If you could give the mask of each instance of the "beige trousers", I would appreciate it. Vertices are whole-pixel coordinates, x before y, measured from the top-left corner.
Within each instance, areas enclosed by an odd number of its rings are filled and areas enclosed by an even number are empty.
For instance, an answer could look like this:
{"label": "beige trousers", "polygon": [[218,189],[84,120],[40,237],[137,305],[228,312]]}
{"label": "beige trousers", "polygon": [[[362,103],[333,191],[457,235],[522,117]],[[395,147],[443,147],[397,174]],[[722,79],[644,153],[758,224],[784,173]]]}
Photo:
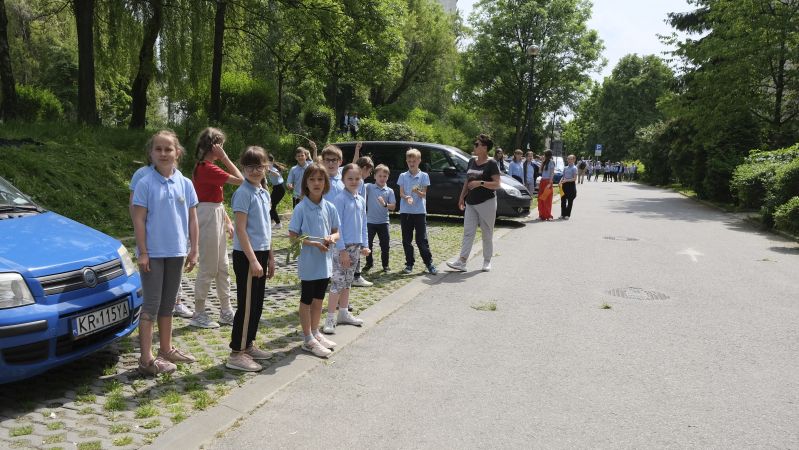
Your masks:
{"label": "beige trousers", "polygon": [[216,282],[216,288],[221,310],[230,310],[230,289],[229,264],[227,256],[227,244],[225,210],[222,203],[200,202],[197,208],[199,231],[198,245],[199,251],[198,271],[195,283],[195,312],[205,312],[205,305],[212,280]]}

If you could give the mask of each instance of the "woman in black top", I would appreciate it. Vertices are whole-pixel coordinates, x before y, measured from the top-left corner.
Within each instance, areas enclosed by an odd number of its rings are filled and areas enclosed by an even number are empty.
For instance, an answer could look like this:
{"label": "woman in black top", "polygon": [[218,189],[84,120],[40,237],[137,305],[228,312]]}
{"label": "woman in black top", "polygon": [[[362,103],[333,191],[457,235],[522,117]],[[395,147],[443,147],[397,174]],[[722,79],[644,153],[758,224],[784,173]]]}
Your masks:
{"label": "woman in black top", "polygon": [[459,201],[459,208],[464,211],[464,231],[461,252],[458,260],[446,263],[451,268],[458,271],[466,271],[466,263],[472,247],[478,225],[482,231],[483,251],[483,271],[489,271],[491,267],[490,261],[493,254],[493,231],[495,222],[497,205],[495,190],[500,187],[500,172],[496,160],[489,158],[488,153],[494,145],[490,137],[481,133],[474,142],[473,158],[469,162],[467,172],[467,179],[463,186]]}

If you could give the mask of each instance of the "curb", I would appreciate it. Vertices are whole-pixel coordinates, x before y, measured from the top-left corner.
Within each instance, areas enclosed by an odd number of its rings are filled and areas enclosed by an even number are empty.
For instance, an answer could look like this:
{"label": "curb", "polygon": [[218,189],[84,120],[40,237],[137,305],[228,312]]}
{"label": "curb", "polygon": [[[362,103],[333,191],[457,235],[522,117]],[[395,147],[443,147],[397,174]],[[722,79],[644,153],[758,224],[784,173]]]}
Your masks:
{"label": "curb", "polygon": [[[150,444],[141,448],[149,450],[168,448],[204,448],[220,435],[232,428],[242,419],[267,402],[276,394],[300,378],[324,365],[334,363],[336,355],[343,349],[376,327],[384,320],[433,285],[439,284],[447,277],[456,272],[440,271],[435,278],[428,275],[419,276],[370,307],[358,316],[364,320],[363,327],[338,327],[335,334],[336,350],[330,359],[321,359],[297,349],[288,354],[283,360],[264,369],[255,378],[229,394],[212,408],[192,416],[161,434]],[[510,228],[495,229],[494,240],[498,240],[515,230]],[[470,255],[470,260],[482,253],[482,245],[475,245]]]}

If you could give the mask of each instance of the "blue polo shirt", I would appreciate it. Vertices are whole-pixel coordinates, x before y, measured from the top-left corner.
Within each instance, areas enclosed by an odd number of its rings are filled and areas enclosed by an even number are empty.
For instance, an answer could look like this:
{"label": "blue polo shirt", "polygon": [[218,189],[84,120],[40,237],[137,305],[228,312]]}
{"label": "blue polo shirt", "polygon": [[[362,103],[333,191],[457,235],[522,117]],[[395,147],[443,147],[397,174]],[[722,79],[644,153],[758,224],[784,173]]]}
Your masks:
{"label": "blue polo shirt", "polygon": [[[246,232],[250,242],[251,246],[254,251],[263,251],[271,249],[271,223],[269,213],[271,206],[271,199],[268,191],[259,186],[254,186],[249,182],[245,180],[237,189],[234,193],[232,199],[232,209],[234,212],[241,212],[247,214],[246,223]],[[233,244],[233,250],[243,251],[239,238],[238,233],[234,233]]]}
{"label": "blue polo shirt", "polygon": [[428,174],[420,170],[414,176],[408,171],[401,173],[396,184],[402,188],[405,195],[410,195],[413,199],[413,205],[409,205],[404,197],[400,199],[400,212],[408,214],[426,214],[426,200],[412,190],[414,186],[419,186],[425,188],[430,186],[430,180]]}
{"label": "blue polo shirt", "polygon": [[367,211],[367,223],[372,224],[380,224],[389,223],[389,212],[388,208],[381,205],[378,201],[378,197],[383,197],[387,204],[391,204],[396,202],[394,190],[386,185],[382,188],[372,183],[365,184]]}
{"label": "blue polo shirt", "polygon": [[[311,237],[322,238],[332,233],[339,228],[339,218],[334,205],[323,198],[318,205],[305,196],[295,208],[289,224],[289,231],[301,235],[307,235]],[[332,273],[332,249],[324,253],[316,247],[302,246],[298,261],[298,275],[301,280],[315,280],[331,278]]]}
{"label": "blue polo shirt", "polygon": [[154,170],[152,165],[151,165],[141,167],[135,171],[131,179],[129,186],[130,192],[134,192],[136,184],[142,179],[145,175]]}
{"label": "blue polo shirt", "polygon": [[328,193],[323,196],[324,199],[332,203],[340,192],[346,190],[342,181],[341,169],[340,168],[337,176],[329,177],[330,183],[330,189]]}
{"label": "blue polo shirt", "polygon": [[566,182],[567,181],[575,181],[577,177],[578,171],[577,167],[574,165],[569,165],[564,169],[562,177],[562,181]]}
{"label": "blue polo shirt", "polygon": [[511,176],[515,176],[520,179],[524,179],[523,163],[526,161],[524,160],[518,162],[514,160],[510,162],[508,174]]}
{"label": "blue polo shirt", "polygon": [[366,206],[364,198],[357,194],[354,195],[345,189],[337,195],[333,203],[338,213],[340,224],[339,231],[341,238],[337,241],[336,246],[339,250],[344,249],[346,244],[354,244],[359,243],[364,247],[368,246],[366,218]]}
{"label": "blue polo shirt", "polygon": [[266,174],[269,182],[272,186],[276,186],[282,184],[284,181],[281,173],[278,169],[273,166],[269,170]]}
{"label": "blue polo shirt", "polygon": [[293,185],[293,197],[298,198],[302,197],[302,186],[301,184],[305,169],[312,163],[307,160],[305,166],[296,165],[291,168],[288,175],[286,183]]}
{"label": "blue polo shirt", "polygon": [[550,179],[552,178],[554,173],[555,165],[554,161],[549,161],[549,162],[546,167],[542,166],[541,171],[541,178],[544,179]]}
{"label": "blue polo shirt", "polygon": [[197,207],[198,201],[193,183],[175,169],[170,177],[166,178],[155,170],[150,170],[136,182],[134,189],[133,204],[139,206],[147,208],[147,215],[145,220],[146,240],[147,250],[150,258],[185,257],[187,253],[189,239],[189,208]]}

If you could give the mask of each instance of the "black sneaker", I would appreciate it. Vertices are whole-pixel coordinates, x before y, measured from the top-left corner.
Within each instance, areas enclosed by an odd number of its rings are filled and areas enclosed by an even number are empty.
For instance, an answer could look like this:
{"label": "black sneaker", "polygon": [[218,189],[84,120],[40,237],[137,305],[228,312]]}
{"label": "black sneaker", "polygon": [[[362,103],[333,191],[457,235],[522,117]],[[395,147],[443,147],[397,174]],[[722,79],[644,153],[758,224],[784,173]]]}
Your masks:
{"label": "black sneaker", "polygon": [[411,265],[406,265],[404,269],[402,271],[403,274],[411,274],[413,271],[413,266]]}
{"label": "black sneaker", "polygon": [[368,264],[368,263],[362,267],[362,271],[365,272],[370,270],[373,266],[373,264]]}
{"label": "black sneaker", "polygon": [[382,268],[383,272],[387,272],[385,273],[389,272],[389,268],[390,267],[386,266]]}
{"label": "black sneaker", "polygon": [[437,275],[438,273],[438,271],[435,265],[431,264],[427,266],[427,268],[428,272],[432,275]]}

